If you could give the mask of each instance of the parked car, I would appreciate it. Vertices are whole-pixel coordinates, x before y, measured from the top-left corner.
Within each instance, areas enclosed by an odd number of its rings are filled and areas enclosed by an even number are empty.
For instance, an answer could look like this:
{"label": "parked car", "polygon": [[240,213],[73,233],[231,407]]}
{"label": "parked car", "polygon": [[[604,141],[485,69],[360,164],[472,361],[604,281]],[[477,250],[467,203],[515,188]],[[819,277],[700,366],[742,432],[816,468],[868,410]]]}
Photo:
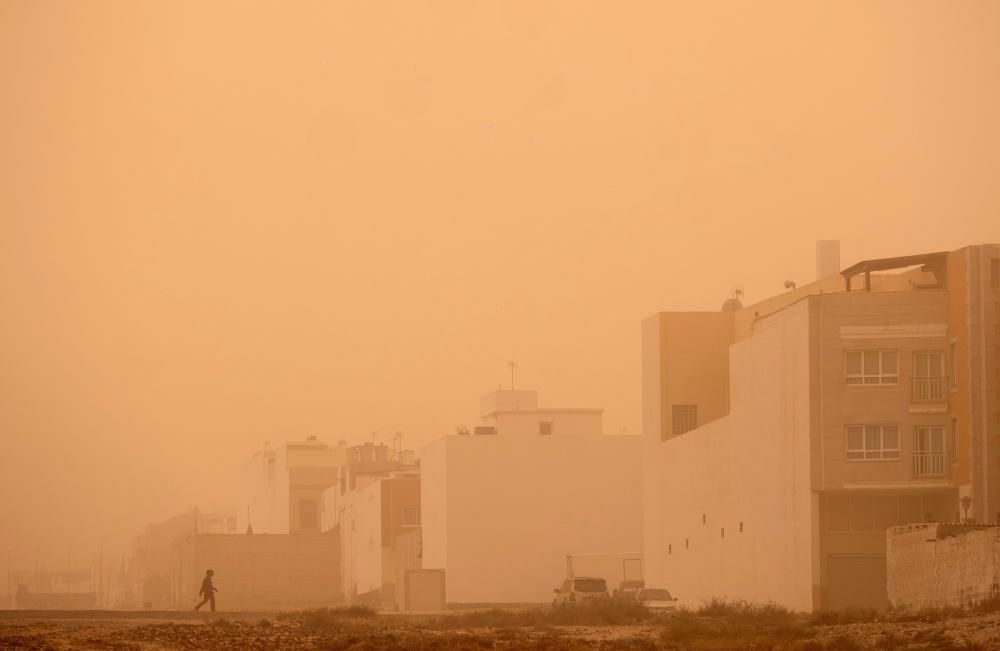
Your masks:
{"label": "parked car", "polygon": [[677,600],[667,589],[653,588],[642,588],[636,595],[636,601],[653,611],[667,614],[676,612],[676,604]]}
{"label": "parked car", "polygon": [[614,592],[613,596],[617,599],[627,601],[635,600],[637,595],[645,586],[645,581],[640,579],[638,580],[628,580],[622,581]]}
{"label": "parked car", "polygon": [[609,599],[610,598],[606,580],[598,577],[573,577],[565,580],[560,588],[554,589],[555,596],[552,607],[567,606]]}

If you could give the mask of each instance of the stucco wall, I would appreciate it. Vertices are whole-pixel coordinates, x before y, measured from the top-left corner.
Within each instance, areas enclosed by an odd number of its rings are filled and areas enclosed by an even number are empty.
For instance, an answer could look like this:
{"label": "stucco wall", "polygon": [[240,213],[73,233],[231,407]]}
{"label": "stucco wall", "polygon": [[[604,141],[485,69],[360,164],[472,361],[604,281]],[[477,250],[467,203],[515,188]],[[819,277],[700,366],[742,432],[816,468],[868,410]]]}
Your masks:
{"label": "stucco wall", "polygon": [[382,535],[381,482],[376,482],[342,496],[339,528],[341,543],[341,570],[343,593],[349,599],[382,589]]}
{"label": "stucco wall", "polygon": [[550,602],[553,590],[565,578],[565,555],[572,553],[636,551],[641,544],[640,436],[511,437],[497,436],[447,436],[422,449],[423,567],[445,569],[449,603]]}
{"label": "stucco wall", "polygon": [[661,533],[646,539],[647,584],[667,587],[689,606],[717,596],[762,602],[773,601],[797,610],[813,609],[813,585],[819,581],[816,558],[818,508],[810,488],[809,336],[807,303],[803,302],[757,324],[755,336],[730,348],[731,415],[658,445],[653,481],[647,482],[648,499],[660,502],[658,512],[647,512],[647,528]]}
{"label": "stucco wall", "polygon": [[964,607],[1000,595],[1000,527],[973,528],[956,525],[924,524],[890,528],[887,533],[887,586],[889,599],[894,607],[902,609],[918,609],[932,607]]}
{"label": "stucco wall", "polygon": [[204,534],[189,537],[179,544],[175,555],[178,608],[189,609],[201,599],[196,599],[206,569],[215,570],[214,582],[219,591],[216,596],[218,611],[229,611],[316,607],[336,605],[341,602],[339,571],[339,537],[335,534],[303,533],[299,534],[262,534],[246,535]]}

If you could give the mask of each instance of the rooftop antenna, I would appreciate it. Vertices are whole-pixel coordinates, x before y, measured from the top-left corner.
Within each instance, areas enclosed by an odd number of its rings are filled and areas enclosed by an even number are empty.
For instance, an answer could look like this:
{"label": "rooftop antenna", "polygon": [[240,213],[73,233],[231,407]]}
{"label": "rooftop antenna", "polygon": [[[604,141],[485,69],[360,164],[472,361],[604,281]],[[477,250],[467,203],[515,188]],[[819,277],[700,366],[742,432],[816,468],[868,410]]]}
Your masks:
{"label": "rooftop antenna", "polygon": [[401,432],[397,431],[393,438],[393,444],[394,450],[397,454],[401,451],[402,447],[402,442],[403,436]]}
{"label": "rooftop antenna", "polygon": [[510,368],[511,378],[511,391],[514,391],[515,383],[514,384],[515,376],[515,371],[518,365],[513,361],[509,361],[506,365]]}

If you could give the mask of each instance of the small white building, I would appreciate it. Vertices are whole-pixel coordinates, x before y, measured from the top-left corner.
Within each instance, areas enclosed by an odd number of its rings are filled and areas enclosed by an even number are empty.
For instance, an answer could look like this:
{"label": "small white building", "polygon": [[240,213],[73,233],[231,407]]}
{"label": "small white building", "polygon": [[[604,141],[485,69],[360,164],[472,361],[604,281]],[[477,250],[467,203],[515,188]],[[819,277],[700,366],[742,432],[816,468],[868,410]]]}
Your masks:
{"label": "small white building", "polygon": [[602,435],[602,409],[540,409],[536,391],[498,391],[485,395],[481,401],[483,425],[474,429],[475,434],[443,436],[421,449],[421,511],[423,532],[422,551],[423,567],[445,569],[448,603],[536,603],[552,601],[552,591],[566,576],[566,556],[575,553],[605,553],[628,552],[640,548],[642,519],[640,436]]}

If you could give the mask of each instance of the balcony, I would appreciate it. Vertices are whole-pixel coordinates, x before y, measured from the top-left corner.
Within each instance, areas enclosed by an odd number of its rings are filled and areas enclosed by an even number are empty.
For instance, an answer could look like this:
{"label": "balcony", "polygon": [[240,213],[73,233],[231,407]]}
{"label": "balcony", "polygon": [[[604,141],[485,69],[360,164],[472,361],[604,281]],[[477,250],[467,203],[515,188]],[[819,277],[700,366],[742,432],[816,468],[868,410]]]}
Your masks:
{"label": "balcony", "polygon": [[913,464],[913,474],[914,478],[928,478],[945,476],[946,472],[946,454],[943,452],[931,452],[915,451],[912,458]]}
{"label": "balcony", "polygon": [[947,376],[929,376],[927,377],[911,377],[911,402],[946,402],[948,395]]}

